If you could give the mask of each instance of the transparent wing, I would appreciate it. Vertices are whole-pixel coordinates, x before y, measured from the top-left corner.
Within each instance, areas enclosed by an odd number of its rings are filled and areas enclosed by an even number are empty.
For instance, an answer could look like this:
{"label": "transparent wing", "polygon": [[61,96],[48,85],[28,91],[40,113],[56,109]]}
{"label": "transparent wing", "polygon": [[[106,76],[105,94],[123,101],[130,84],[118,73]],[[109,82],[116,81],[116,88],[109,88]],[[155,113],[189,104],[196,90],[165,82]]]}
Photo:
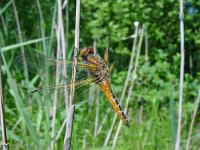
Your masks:
{"label": "transparent wing", "polygon": [[[27,93],[28,97],[24,99],[24,104],[27,105],[33,105],[35,104],[43,106],[50,106],[55,105],[53,102],[54,97],[57,97],[57,105],[65,106],[65,97],[69,97],[70,95],[71,80],[72,68],[72,61],[61,59],[56,59],[52,57],[47,57],[37,52],[33,51],[31,52],[26,52],[25,55],[21,55],[16,58],[16,63],[18,67],[23,69],[24,62],[26,61],[28,71],[32,74],[35,75],[39,74],[40,76],[41,82],[37,83],[36,87],[39,87],[36,89],[29,89],[29,91],[33,91]],[[77,62],[76,77],[76,84],[75,82],[76,90],[76,99],[80,99],[86,95],[90,85],[95,82],[96,79],[91,76],[88,70],[89,67],[98,67],[94,65],[89,65],[84,63],[79,59],[78,64]],[[67,75],[64,75],[63,71],[66,67],[67,71]],[[56,78],[56,72],[59,72],[60,74],[58,78]],[[48,79],[48,85],[44,84]],[[65,90],[68,89],[67,91]]]}
{"label": "transparent wing", "polygon": [[[58,107],[62,107],[69,106],[68,102],[66,102],[66,97],[69,101],[70,96],[70,92],[71,84],[67,84],[69,85],[60,85],[52,87],[44,87],[39,88],[27,93],[27,94],[24,99],[23,104],[25,106],[35,106],[33,105],[42,106],[52,106],[57,105]],[[90,87],[94,85],[94,84],[97,79],[95,78],[89,78],[85,80],[77,81],[75,84],[76,89],[75,98],[76,102],[80,102],[88,99],[89,89]],[[56,103],[54,102],[55,100],[56,98]],[[66,92],[66,88],[68,89]]]}
{"label": "transparent wing", "polygon": [[[56,59],[52,57],[48,57],[43,55],[40,53],[33,51],[29,52],[28,50],[25,54],[26,55],[21,55],[16,58],[16,63],[19,68],[24,69],[23,67],[25,62],[26,62],[27,67],[28,71],[32,74],[39,74],[42,80],[46,80],[49,79],[51,84],[55,84],[56,82],[55,83],[56,77],[55,79],[56,73],[56,71],[60,73],[61,74],[60,79],[61,80],[70,80],[72,72],[72,66],[73,62],[69,60],[60,59]],[[80,77],[84,79],[89,75],[88,68],[97,67],[99,67],[98,66],[86,64],[79,58],[78,60],[76,72],[77,72],[77,79],[81,80],[80,79]],[[66,70],[67,73],[63,72]]]}

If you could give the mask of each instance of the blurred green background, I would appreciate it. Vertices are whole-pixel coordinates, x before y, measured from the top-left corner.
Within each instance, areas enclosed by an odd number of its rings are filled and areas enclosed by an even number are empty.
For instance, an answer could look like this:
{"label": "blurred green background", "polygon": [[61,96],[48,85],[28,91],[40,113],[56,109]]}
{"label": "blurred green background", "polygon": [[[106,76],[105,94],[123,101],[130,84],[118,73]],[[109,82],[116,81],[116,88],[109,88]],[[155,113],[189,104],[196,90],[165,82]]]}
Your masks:
{"label": "blurred green background", "polygon": [[[94,0],[90,1],[86,0],[81,0],[80,41],[80,48],[93,46],[93,42],[96,41],[97,53],[103,57],[105,50],[109,43],[109,61],[115,63],[112,75],[112,85],[117,97],[121,96],[122,91],[127,74],[133,41],[133,38],[123,39],[130,36],[134,33],[134,22],[139,21],[141,27],[145,24],[146,30],[142,45],[136,77],[127,114],[130,121],[130,129],[123,125],[114,149],[118,150],[157,149],[173,149],[176,138],[179,93],[180,53],[179,1],[175,0],[161,0],[157,1],[147,0],[125,0],[105,1]],[[18,15],[22,38],[24,44],[24,50],[37,50],[47,55],[56,53],[56,38],[55,27],[57,23],[57,2],[48,0],[44,1],[29,1],[25,0],[15,1],[16,8],[18,13],[16,14],[13,8],[13,1],[1,0],[0,7],[0,42],[2,65],[3,92],[6,105],[5,109],[6,113],[6,122],[8,134],[8,138],[11,149],[49,149],[51,140],[51,119],[52,111],[50,107],[31,106],[25,107],[21,107],[26,97],[27,91],[23,88],[26,82],[31,87],[37,87],[42,83],[38,75],[30,75],[29,80],[25,79],[23,73],[15,63],[16,57],[20,54],[20,50],[22,45],[19,40],[19,33],[17,28],[16,15]],[[185,44],[185,60],[184,93],[182,127],[182,148],[185,148],[192,116],[196,103],[200,82],[200,22],[198,21],[200,17],[200,1],[196,0],[189,0],[184,2]],[[111,149],[116,130],[120,119],[118,118],[107,146],[103,146],[114,116],[114,111],[106,111],[112,108],[101,92],[99,104],[98,129],[106,115],[107,117],[106,121],[103,125],[101,131],[95,138],[94,133],[94,129],[97,107],[95,102],[91,103],[87,102],[83,105],[79,101],[75,114],[72,142],[72,149]],[[69,20],[67,23],[66,6],[62,11],[66,38],[68,39],[67,50],[67,58],[72,59],[73,54],[75,26],[75,1],[69,1],[68,8]],[[197,111],[190,147],[191,149],[195,150],[199,148],[200,130],[199,126],[200,120],[200,113]],[[57,135],[65,119],[65,110],[61,109],[57,113],[55,134]],[[65,133],[65,127],[56,142],[55,149],[63,149],[63,144]],[[145,52],[145,48],[148,48],[148,60],[146,60]],[[148,35],[148,46],[145,47],[145,39]],[[124,100],[121,105],[124,109],[127,93]],[[98,95],[94,92],[95,100]],[[39,13],[39,7],[42,15]]]}

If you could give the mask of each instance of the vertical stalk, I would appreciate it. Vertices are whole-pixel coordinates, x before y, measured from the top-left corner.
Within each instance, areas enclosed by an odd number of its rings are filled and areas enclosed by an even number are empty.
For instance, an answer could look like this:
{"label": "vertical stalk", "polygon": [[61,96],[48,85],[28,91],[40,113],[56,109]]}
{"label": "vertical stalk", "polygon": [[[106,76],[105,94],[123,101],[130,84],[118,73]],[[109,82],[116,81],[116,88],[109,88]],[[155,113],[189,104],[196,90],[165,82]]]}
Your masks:
{"label": "vertical stalk", "polygon": [[[99,96],[100,92],[99,94],[99,89],[95,89],[97,90],[96,105],[96,112],[95,119],[94,132],[94,137],[98,136],[97,135],[98,122],[99,116]],[[97,44],[95,39],[93,43],[94,52],[95,52],[96,54],[97,50],[96,44]]]}
{"label": "vertical stalk", "polygon": [[[69,47],[68,42],[69,26],[69,13],[68,4],[68,0],[65,0],[62,8],[64,9],[65,6],[66,8],[66,30],[65,41],[65,45],[66,53],[67,53]],[[66,122],[65,124],[67,129],[68,110],[69,112],[68,108],[70,108],[67,106],[71,105],[68,103],[70,103],[69,98],[69,92],[68,92],[69,90],[67,86],[65,88],[65,96],[66,112]],[[66,83],[66,85],[68,84],[67,81],[68,76],[67,75],[67,63],[64,67],[65,85]],[[64,142],[65,142],[67,133],[68,130],[66,130]],[[63,59],[66,59],[66,55],[64,56],[63,54]],[[63,34],[63,39],[64,39],[64,35]],[[64,40],[62,40],[63,43],[64,41]],[[59,12],[62,13],[62,12],[63,11]],[[60,4],[61,6],[61,1]],[[60,5],[59,7],[61,7]],[[64,32],[64,29],[63,30]]]}
{"label": "vertical stalk", "polygon": [[68,3],[67,1],[66,8],[66,47],[68,51],[68,45],[69,47],[68,43],[69,45],[68,41],[69,31],[69,12]]}
{"label": "vertical stalk", "polygon": [[40,27],[43,40],[42,38],[42,40],[43,48],[45,52],[44,54],[47,55],[46,41],[45,36],[45,24],[43,16],[41,7],[40,2],[39,0],[36,0],[37,5],[40,19]]}
{"label": "vertical stalk", "polygon": [[194,110],[193,117],[192,115],[192,120],[190,126],[188,136],[186,147],[186,150],[189,150],[190,148],[190,144],[191,136],[194,124],[196,116],[200,102],[200,91],[199,89],[197,100],[197,102],[195,106],[196,106]]}
{"label": "vertical stalk", "polygon": [[[66,59],[66,50],[65,35],[63,23],[62,11],[62,7],[61,0],[58,0],[58,28],[60,28],[61,42],[61,46],[63,59]],[[64,66],[64,71],[65,69],[64,73],[66,76],[66,69]]]}
{"label": "vertical stalk", "polygon": [[149,51],[148,46],[149,48],[148,43],[148,36],[147,27],[145,25],[144,29],[145,35],[145,59],[147,62],[148,58],[148,53]]}
{"label": "vertical stalk", "polygon": [[1,149],[5,150],[9,150],[9,145],[7,142],[6,125],[5,122],[5,116],[4,101],[3,96],[3,92],[2,88],[3,89],[2,85],[1,70],[1,56],[0,58],[0,108],[1,122],[2,138],[2,144],[3,148]]}
{"label": "vertical stalk", "polygon": [[[58,23],[57,36],[57,59],[59,59],[63,58],[65,61],[66,57],[66,46],[65,41],[64,28],[63,24],[62,11],[61,0],[58,0],[58,18],[57,25]],[[53,113],[52,136],[51,149],[55,148],[54,147],[55,141],[55,124],[56,112],[57,98],[58,94],[56,89],[55,91],[54,96],[54,109]],[[58,69],[59,69],[59,64],[57,64],[56,69],[56,85],[58,84],[60,77],[60,73]],[[63,74],[65,78],[65,83],[63,84],[67,84],[67,79],[66,81],[67,75],[67,70],[66,65],[63,65]],[[67,86],[64,87],[65,93],[65,98],[66,106],[69,102],[68,101],[68,90]]]}
{"label": "vertical stalk", "polygon": [[177,135],[176,139],[175,150],[179,150],[180,149],[181,135],[181,130],[182,114],[182,108],[183,96],[183,92],[184,76],[184,61],[185,57],[184,46],[184,21],[183,4],[183,0],[180,0],[180,28],[181,44],[181,58],[180,75],[180,85],[179,98],[179,102],[178,119]]}
{"label": "vertical stalk", "polygon": [[[22,38],[21,27],[20,26],[18,14],[15,3],[15,0],[12,0],[13,8],[14,12],[17,25],[17,29],[19,38],[19,42],[22,43],[23,42]],[[24,64],[23,62],[24,67],[23,65],[24,69],[24,75],[27,82],[29,79],[27,67],[26,59],[27,58],[23,57],[23,60]],[[21,52],[23,56],[25,54],[24,49],[23,45],[22,47],[21,45]]]}
{"label": "vertical stalk", "polygon": [[97,135],[99,135],[101,133],[103,126],[106,122],[108,117],[109,112],[110,114],[111,108],[109,108],[108,110],[107,108],[106,114],[103,118],[103,120],[102,120],[100,125],[99,126],[98,130],[97,131]]}
{"label": "vertical stalk", "polygon": [[7,26],[4,18],[2,14],[0,14],[0,16],[3,27],[6,37],[8,34]]}
{"label": "vertical stalk", "polygon": [[99,96],[100,98],[99,93],[99,89],[97,89],[97,93],[96,102],[96,112],[95,119],[94,132],[94,136],[96,139],[98,126],[99,114]]}
{"label": "vertical stalk", "polygon": [[86,147],[86,134],[84,134],[83,141],[82,149],[85,149]]}
{"label": "vertical stalk", "polygon": [[76,0],[76,17],[75,32],[75,41],[74,56],[73,68],[72,73],[72,82],[71,91],[70,104],[73,105],[75,104],[75,83],[76,71],[77,59],[79,46],[80,30],[79,32],[80,28],[79,30],[80,24],[80,0]]}
{"label": "vertical stalk", "polygon": [[[58,93],[57,89],[55,89],[54,94],[53,110],[52,119],[52,126],[51,139],[51,143],[50,147],[51,145],[50,149],[52,150],[54,149],[55,141],[55,134],[56,118],[57,103],[58,97]],[[57,42],[57,59],[60,59],[61,58],[60,37],[60,29],[59,26],[57,30],[56,28]],[[61,64],[57,63],[59,64],[56,64],[56,83],[55,83],[56,85],[54,86],[57,86],[59,82],[60,75],[59,66]]]}
{"label": "vertical stalk", "polygon": [[[121,104],[124,98],[125,94],[130,78],[131,71],[133,67],[133,62],[135,51],[137,41],[138,29],[139,22],[135,22],[134,24],[135,28],[134,35],[136,35],[134,39],[133,38],[133,43],[131,56],[129,64],[128,72],[125,83],[123,89],[122,94],[120,100],[120,102]],[[107,146],[109,140],[115,124],[116,123],[117,115],[116,113],[115,115],[109,131],[106,138],[104,142],[104,146]]]}
{"label": "vertical stalk", "polygon": [[[48,43],[48,50],[50,50],[52,49],[53,42],[54,38],[55,30],[56,18],[57,20],[56,16],[57,12],[57,0],[54,5],[54,9],[51,23],[51,24],[50,39]],[[48,51],[47,57],[48,56],[50,55],[50,51]]]}
{"label": "vertical stalk", "polygon": [[[129,102],[130,101],[132,92],[135,79],[136,72],[138,67],[140,54],[142,43],[143,39],[144,27],[144,25],[141,31],[140,39],[137,53],[135,65],[132,75],[131,80],[131,84],[129,88],[127,102],[126,100],[126,104],[124,112],[127,113]],[[112,148],[113,150],[116,144],[117,139],[122,125],[122,121],[121,119],[118,125],[118,126],[113,142]]]}
{"label": "vertical stalk", "polygon": [[[62,7],[61,0],[58,0],[58,26],[60,30],[61,40],[62,57],[63,60],[66,60],[66,43],[64,29],[62,13]],[[66,117],[67,115],[67,106],[69,106],[68,93],[68,87],[66,86],[64,86],[65,95],[66,111]],[[63,64],[63,72],[64,80],[64,84],[67,85],[67,62],[64,66]],[[68,4],[67,5],[68,7]]]}
{"label": "vertical stalk", "polygon": [[75,106],[75,90],[76,72],[77,58],[79,46],[80,30],[79,32],[80,22],[80,0],[76,0],[76,15],[75,32],[75,43],[74,54],[74,58],[72,74],[72,80],[70,100],[70,105],[68,111],[68,116],[66,130],[67,130],[66,133],[64,143],[64,149],[66,150],[70,150],[71,146],[71,141],[73,125],[74,114]]}

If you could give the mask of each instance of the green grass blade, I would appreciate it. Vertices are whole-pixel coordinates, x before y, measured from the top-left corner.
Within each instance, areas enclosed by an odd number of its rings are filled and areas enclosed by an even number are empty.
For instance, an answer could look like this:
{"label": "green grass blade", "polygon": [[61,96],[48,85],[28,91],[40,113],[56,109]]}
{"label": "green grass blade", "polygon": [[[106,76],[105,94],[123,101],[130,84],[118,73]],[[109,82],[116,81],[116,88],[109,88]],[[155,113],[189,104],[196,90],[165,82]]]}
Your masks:
{"label": "green grass blade", "polygon": [[28,41],[24,42],[11,45],[7,46],[1,48],[1,51],[4,52],[14,49],[18,48],[22,46],[28,45],[36,43],[41,42],[46,39],[49,39],[49,37],[44,37],[46,38],[40,38]]}
{"label": "green grass blade", "polygon": [[7,8],[11,5],[12,1],[13,0],[11,0],[1,9],[0,10],[0,14],[1,16],[4,12],[4,10],[5,12]]}

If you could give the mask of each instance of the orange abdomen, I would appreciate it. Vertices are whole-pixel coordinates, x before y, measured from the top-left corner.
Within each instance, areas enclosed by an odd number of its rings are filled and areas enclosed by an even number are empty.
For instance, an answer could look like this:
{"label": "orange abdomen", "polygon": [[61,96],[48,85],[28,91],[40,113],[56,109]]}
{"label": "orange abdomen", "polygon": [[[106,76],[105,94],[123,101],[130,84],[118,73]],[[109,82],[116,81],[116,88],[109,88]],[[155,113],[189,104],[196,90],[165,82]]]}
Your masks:
{"label": "orange abdomen", "polygon": [[128,126],[128,120],[118,101],[117,98],[113,92],[111,87],[110,82],[108,79],[104,78],[99,82],[98,83],[98,84],[103,92],[104,92],[107,98],[110,102],[114,109],[118,115],[127,126]]}

